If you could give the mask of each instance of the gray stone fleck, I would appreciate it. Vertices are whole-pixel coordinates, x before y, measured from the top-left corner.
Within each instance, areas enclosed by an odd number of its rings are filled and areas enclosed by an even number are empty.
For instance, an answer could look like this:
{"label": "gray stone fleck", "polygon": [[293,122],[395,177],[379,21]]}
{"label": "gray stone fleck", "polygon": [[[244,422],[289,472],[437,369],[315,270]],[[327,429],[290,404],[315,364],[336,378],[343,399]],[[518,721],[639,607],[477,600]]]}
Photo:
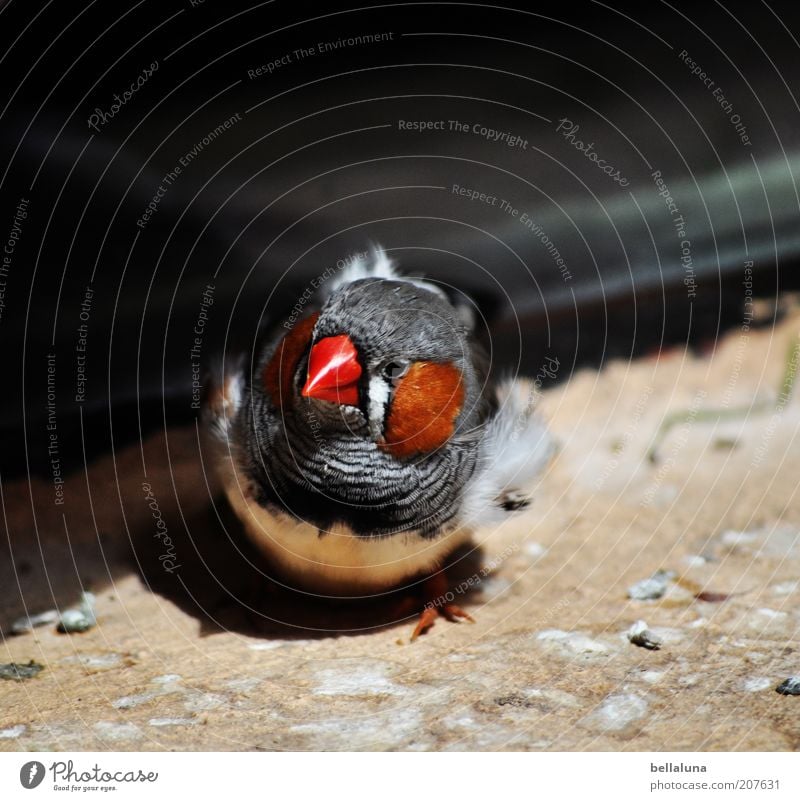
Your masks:
{"label": "gray stone fleck", "polygon": [[739,551],[751,554],[755,557],[789,558],[796,557],[800,543],[800,529],[782,522],[747,531],[736,531],[730,530],[723,532],[720,538],[721,544],[731,551]]}
{"label": "gray stone fleck", "polygon": [[750,630],[762,636],[785,636],[789,639],[796,635],[797,623],[791,619],[788,613],[766,607],[762,607],[747,615],[744,620]]}
{"label": "gray stone fleck", "polygon": [[244,678],[230,680],[226,681],[224,686],[228,689],[238,692],[246,693],[252,691],[262,683],[263,679],[256,677]]}
{"label": "gray stone fleck", "polygon": [[225,696],[213,693],[198,693],[188,698],[184,703],[185,708],[189,711],[195,712],[216,709],[228,704],[229,699]]}
{"label": "gray stone fleck", "polygon": [[399,695],[406,693],[405,688],[395,683],[391,678],[394,668],[392,664],[376,660],[358,661],[342,660],[340,665],[319,667],[315,672],[315,686],[313,690],[314,695],[333,696],[354,696]]}
{"label": "gray stone fleck", "polygon": [[755,542],[758,538],[758,533],[754,532],[747,532],[731,530],[725,530],[720,536],[720,542],[729,548],[734,549]]}
{"label": "gray stone fleck", "polygon": [[311,747],[317,750],[345,751],[368,749],[372,751],[404,748],[417,746],[425,749],[431,747],[426,741],[420,742],[421,737],[425,731],[425,726],[418,710],[412,707],[401,706],[396,709],[383,711],[379,713],[317,720],[292,726],[290,731],[309,739]]}
{"label": "gray stone fleck", "polygon": [[689,567],[696,568],[705,566],[709,560],[705,557],[701,555],[692,554],[684,556],[684,561]]}
{"label": "gray stone fleck", "polygon": [[148,702],[156,698],[171,694],[185,692],[184,688],[178,683],[182,677],[174,673],[165,675],[159,676],[151,680],[150,684],[155,685],[155,689],[150,691],[121,697],[115,700],[112,705],[118,709],[129,709]]}
{"label": "gray stone fleck", "polygon": [[772,686],[772,680],[766,677],[751,677],[742,681],[742,687],[745,692],[758,692],[766,689]]}
{"label": "gray stone fleck", "polygon": [[104,654],[80,654],[66,657],[61,660],[61,664],[77,664],[87,669],[96,670],[102,670],[109,669],[120,666],[123,661],[122,655],[115,653],[108,653]]}
{"label": "gray stone fleck", "polygon": [[632,693],[620,693],[609,696],[592,712],[582,719],[581,723],[589,728],[602,732],[621,732],[646,716],[649,706],[647,701],[642,697]]}
{"label": "gray stone fleck", "polygon": [[663,597],[672,581],[677,574],[673,571],[661,570],[656,571],[650,578],[642,580],[630,586],[627,591],[628,597],[634,600],[655,600]]}
{"label": "gray stone fleck", "polygon": [[45,667],[31,660],[27,664],[15,663],[0,664],[0,679],[20,681],[33,678],[39,674]]}
{"label": "gray stone fleck", "polygon": [[117,709],[130,709],[152,700],[160,695],[156,693],[140,693],[142,694],[137,694],[121,697],[112,702],[112,706]]}
{"label": "gray stone fleck", "polygon": [[138,726],[131,723],[119,723],[104,721],[94,724],[94,731],[101,739],[116,742],[137,739],[141,737],[142,733]]}
{"label": "gray stone fleck", "polygon": [[610,649],[605,644],[579,632],[571,632],[554,629],[538,632],[537,639],[543,645],[554,649],[565,656],[586,655],[595,656],[607,654]]}
{"label": "gray stone fleck", "polygon": [[12,634],[22,634],[27,633],[38,627],[55,624],[59,620],[59,615],[57,611],[53,609],[29,616],[24,616],[16,620],[12,623],[11,630]]}
{"label": "gray stone fleck", "polygon": [[191,718],[151,718],[148,722],[150,726],[156,727],[177,726],[182,726],[195,725],[198,720]]}

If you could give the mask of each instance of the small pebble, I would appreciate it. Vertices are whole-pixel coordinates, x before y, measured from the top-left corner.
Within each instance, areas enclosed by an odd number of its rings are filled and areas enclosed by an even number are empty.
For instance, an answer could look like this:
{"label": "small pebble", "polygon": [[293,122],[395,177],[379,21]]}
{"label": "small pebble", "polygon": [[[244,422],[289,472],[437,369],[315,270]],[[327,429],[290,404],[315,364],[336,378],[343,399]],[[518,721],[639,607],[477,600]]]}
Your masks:
{"label": "small pebble", "polygon": [[662,641],[660,638],[648,629],[647,624],[644,620],[637,620],[630,628],[627,633],[627,637],[632,644],[652,650],[657,650],[661,647]]}
{"label": "small pebble", "polygon": [[96,625],[96,617],[94,609],[95,603],[95,596],[89,592],[82,593],[81,601],[78,607],[66,610],[61,614],[58,626],[58,631],[65,633],[79,633],[84,632]]}
{"label": "small pebble", "polygon": [[800,695],[800,676],[791,676],[783,681],[776,689],[779,694],[786,695],[791,695],[795,696]]}
{"label": "small pebble", "polygon": [[672,579],[676,576],[674,571],[657,570],[650,578],[642,580],[629,587],[627,593],[629,598],[636,600],[655,600],[661,598],[666,592]]}
{"label": "small pebble", "polygon": [[84,632],[90,629],[93,625],[91,621],[86,617],[82,611],[74,609],[70,609],[65,611],[61,616],[58,627],[58,630],[63,633],[69,633]]}
{"label": "small pebble", "polygon": [[29,679],[34,677],[45,668],[32,660],[27,665],[16,663],[0,664],[0,679],[13,680],[19,681]]}
{"label": "small pebble", "polygon": [[29,616],[24,616],[16,620],[12,623],[11,630],[12,634],[22,634],[27,633],[40,626],[55,624],[60,619],[57,610],[48,610],[41,613]]}

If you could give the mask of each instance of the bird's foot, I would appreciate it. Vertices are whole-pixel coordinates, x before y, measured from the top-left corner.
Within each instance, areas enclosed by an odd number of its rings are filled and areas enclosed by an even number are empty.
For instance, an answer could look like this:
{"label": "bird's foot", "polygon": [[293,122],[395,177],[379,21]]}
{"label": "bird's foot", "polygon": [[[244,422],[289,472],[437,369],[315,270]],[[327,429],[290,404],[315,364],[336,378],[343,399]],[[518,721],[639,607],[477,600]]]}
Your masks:
{"label": "bird's foot", "polygon": [[420,615],[419,619],[411,637],[412,642],[431,628],[440,615],[451,622],[456,622],[461,619],[474,623],[472,616],[447,598],[448,594],[452,596],[447,589],[447,581],[444,573],[440,572],[429,578],[425,583],[425,593],[428,599]]}
{"label": "bird's foot", "polygon": [[432,627],[439,616],[445,617],[449,622],[456,622],[460,619],[465,619],[473,623],[475,622],[474,618],[468,613],[455,604],[447,604],[439,608],[428,606],[421,613],[417,624],[412,634],[411,639],[412,643],[419,636]]}

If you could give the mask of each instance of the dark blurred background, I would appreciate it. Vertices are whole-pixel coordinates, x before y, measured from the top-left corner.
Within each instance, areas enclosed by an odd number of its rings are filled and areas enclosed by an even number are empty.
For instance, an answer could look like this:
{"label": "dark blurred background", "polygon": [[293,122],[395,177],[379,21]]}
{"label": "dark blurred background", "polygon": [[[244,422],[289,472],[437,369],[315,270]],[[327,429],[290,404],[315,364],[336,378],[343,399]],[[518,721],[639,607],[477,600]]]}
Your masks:
{"label": "dark blurred background", "polygon": [[[2,83],[0,90],[0,232],[8,260],[3,262],[0,331],[3,346],[2,477],[53,473],[49,422],[57,422],[59,468],[66,473],[161,426],[194,420],[199,371],[226,348],[248,350],[259,328],[283,319],[313,280],[377,242],[407,271],[425,273],[475,300],[496,367],[535,374],[548,356],[560,359],[559,381],[581,365],[596,366],[674,346],[712,348],[721,329],[741,323],[751,295],[767,299],[765,325],[778,310],[778,292],[798,286],[800,137],[798,13],[795,3],[669,4],[542,3],[498,6],[463,3],[366,4],[359,7],[291,2],[244,3],[98,0],[84,4],[11,1],[0,8]],[[406,123],[435,123],[423,132]]]}

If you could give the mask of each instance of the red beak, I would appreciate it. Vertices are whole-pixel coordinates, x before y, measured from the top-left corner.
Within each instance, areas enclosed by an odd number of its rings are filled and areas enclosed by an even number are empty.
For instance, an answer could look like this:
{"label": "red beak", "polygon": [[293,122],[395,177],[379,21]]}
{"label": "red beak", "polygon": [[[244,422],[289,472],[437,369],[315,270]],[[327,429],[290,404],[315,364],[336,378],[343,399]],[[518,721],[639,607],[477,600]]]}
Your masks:
{"label": "red beak", "polygon": [[348,335],[344,334],[325,338],[314,345],[310,353],[307,380],[301,392],[302,396],[323,400],[345,405],[357,406],[359,401],[358,382],[362,372],[356,349]]}

